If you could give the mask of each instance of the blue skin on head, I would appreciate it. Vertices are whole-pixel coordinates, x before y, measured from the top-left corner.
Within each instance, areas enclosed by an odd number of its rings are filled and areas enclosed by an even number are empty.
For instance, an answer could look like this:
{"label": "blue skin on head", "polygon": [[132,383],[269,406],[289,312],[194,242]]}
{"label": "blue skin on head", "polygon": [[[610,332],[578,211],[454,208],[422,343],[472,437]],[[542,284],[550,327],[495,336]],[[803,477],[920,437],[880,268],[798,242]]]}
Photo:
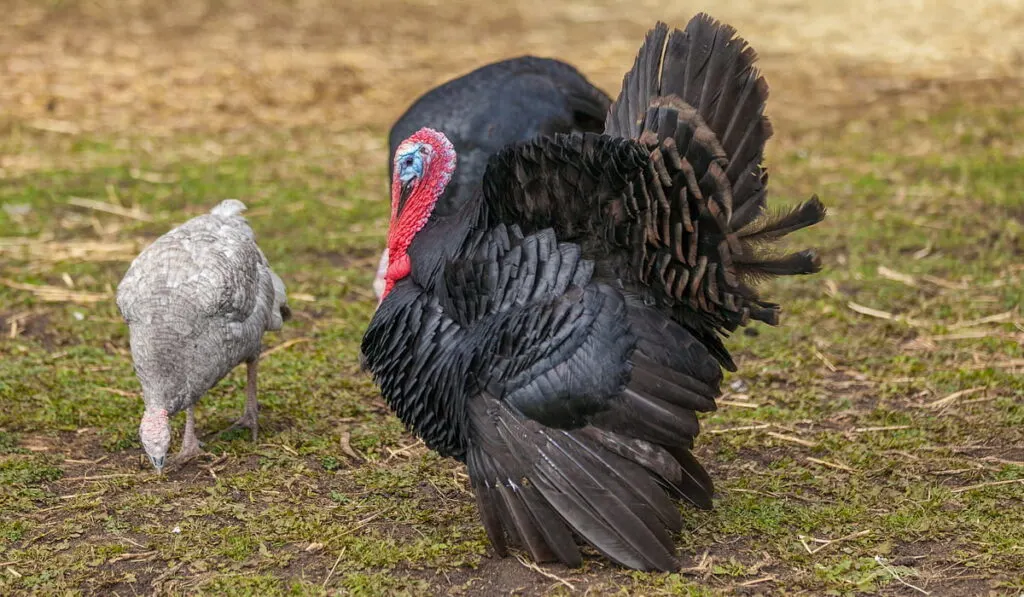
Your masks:
{"label": "blue skin on head", "polygon": [[424,166],[423,144],[419,143],[411,147],[406,151],[398,155],[396,161],[396,165],[399,179],[403,184],[407,184],[414,179],[422,177]]}

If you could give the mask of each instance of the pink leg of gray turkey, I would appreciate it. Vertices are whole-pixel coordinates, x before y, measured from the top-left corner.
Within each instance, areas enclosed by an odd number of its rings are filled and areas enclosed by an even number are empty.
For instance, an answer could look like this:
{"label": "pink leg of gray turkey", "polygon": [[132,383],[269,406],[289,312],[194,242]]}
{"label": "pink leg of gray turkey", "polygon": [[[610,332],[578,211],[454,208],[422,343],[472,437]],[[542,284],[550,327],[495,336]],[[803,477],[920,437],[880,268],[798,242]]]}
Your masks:
{"label": "pink leg of gray turkey", "polygon": [[196,436],[194,416],[194,406],[189,406],[186,411],[186,423],[182,443],[176,458],[176,463],[182,464],[194,458],[205,454],[201,447],[201,443]]}
{"label": "pink leg of gray turkey", "polygon": [[258,357],[246,363],[247,367],[246,401],[243,414],[235,423],[220,432],[223,433],[240,428],[248,428],[251,432],[253,441],[257,441],[258,430],[257,373]]}

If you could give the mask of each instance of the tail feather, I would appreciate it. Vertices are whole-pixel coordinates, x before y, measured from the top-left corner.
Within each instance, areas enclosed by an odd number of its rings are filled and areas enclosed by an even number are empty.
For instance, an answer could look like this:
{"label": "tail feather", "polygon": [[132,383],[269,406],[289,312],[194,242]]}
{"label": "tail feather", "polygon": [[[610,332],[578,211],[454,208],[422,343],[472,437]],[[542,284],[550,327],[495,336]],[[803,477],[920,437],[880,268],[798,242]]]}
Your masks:
{"label": "tail feather", "polygon": [[683,31],[674,31],[667,41],[659,95],[675,96],[694,108],[716,137],[729,161],[725,174],[733,184],[734,209],[741,206],[753,197],[740,191],[739,185],[759,180],[765,144],[772,135],[772,128],[764,112],[769,90],[767,83],[756,67],[757,54],[732,27],[702,13],[691,19]]}
{"label": "tail feather", "polygon": [[762,171],[759,177],[753,176],[741,177],[733,188],[733,212],[729,223],[732,230],[742,230],[759,218],[763,214],[767,201],[767,187],[768,173]]}
{"label": "tail feather", "polygon": [[[701,120],[713,132],[729,161],[726,175],[733,185],[734,209],[756,198],[766,182],[761,176],[764,145],[774,132],[764,112],[769,90],[767,82],[756,67],[757,52],[731,27],[701,12],[689,21],[685,29],[669,31],[668,26],[660,22],[648,33],[632,69],[625,75],[620,95],[610,108],[605,130],[606,134],[638,139],[643,129],[643,115],[656,99],[674,97],[695,109]],[[682,154],[686,145],[679,143]]]}
{"label": "tail feather", "polygon": [[285,285],[279,276],[270,269],[270,275],[274,292],[273,307],[276,311],[277,318],[272,315],[270,328],[275,330],[280,329],[283,323],[289,321],[292,316],[292,311],[287,301],[287,297]]}
{"label": "tail feather", "polygon": [[803,228],[813,225],[823,220],[826,214],[826,209],[817,196],[813,196],[810,200],[803,202],[791,210],[775,217],[767,217],[760,221],[737,233],[738,237],[748,243],[770,241],[774,241]]}
{"label": "tail feather", "polygon": [[811,274],[820,271],[821,266],[820,259],[814,250],[806,250],[771,259],[767,257],[748,261],[738,259],[735,263],[740,274],[745,277],[762,277]]}
{"label": "tail feather", "polygon": [[216,216],[228,218],[239,215],[247,209],[246,205],[242,201],[235,199],[226,199],[221,201],[218,205],[211,209],[210,213]]}
{"label": "tail feather", "polygon": [[658,22],[655,27],[648,32],[635,60],[633,68],[624,76],[621,93],[610,108],[605,123],[605,134],[631,138],[639,137],[640,129],[640,120],[648,108],[649,99],[657,95],[663,54],[666,38],[669,32],[668,26],[662,22]]}

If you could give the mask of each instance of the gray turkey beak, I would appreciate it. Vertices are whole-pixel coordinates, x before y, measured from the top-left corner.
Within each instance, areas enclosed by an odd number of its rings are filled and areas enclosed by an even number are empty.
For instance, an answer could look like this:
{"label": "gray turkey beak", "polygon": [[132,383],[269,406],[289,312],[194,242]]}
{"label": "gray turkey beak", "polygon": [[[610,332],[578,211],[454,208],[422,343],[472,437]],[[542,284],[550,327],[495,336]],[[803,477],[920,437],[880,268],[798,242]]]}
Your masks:
{"label": "gray turkey beak", "polygon": [[151,462],[156,469],[159,474],[162,474],[165,463],[166,457],[160,457],[158,458],[150,457]]}

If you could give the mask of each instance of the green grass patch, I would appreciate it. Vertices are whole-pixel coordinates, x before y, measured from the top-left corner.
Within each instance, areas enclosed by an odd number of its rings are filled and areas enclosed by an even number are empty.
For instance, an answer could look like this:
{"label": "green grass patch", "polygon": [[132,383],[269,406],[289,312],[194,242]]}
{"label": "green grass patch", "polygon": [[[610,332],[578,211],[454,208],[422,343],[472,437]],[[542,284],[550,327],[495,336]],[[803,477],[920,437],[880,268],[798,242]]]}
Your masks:
{"label": "green grass patch", "polygon": [[[329,162],[338,156],[322,146],[231,152],[213,160],[188,157],[203,139],[164,138],[167,154],[138,154],[120,142],[77,137],[61,149],[84,165],[0,180],[0,206],[0,236],[21,242],[3,251],[5,281],[109,295],[96,302],[51,303],[22,288],[0,287],[0,514],[0,594],[191,593],[238,595],[410,595],[523,589],[530,594],[569,594],[568,586],[509,560],[492,559],[462,467],[433,455],[406,433],[357,366],[358,344],[374,307],[371,284],[389,213],[380,168],[338,174]],[[603,594],[706,595],[757,591],[844,595],[902,592],[898,577],[937,593],[1018,592],[1024,584],[1024,389],[1021,315],[1024,211],[1021,140],[1007,132],[1024,128],[1024,111],[959,106],[922,118],[842,131],[817,146],[773,158],[773,202],[791,205],[813,188],[833,212],[826,222],[795,237],[792,246],[819,246],[826,269],[821,275],[772,283],[766,294],[784,305],[782,325],[737,334],[727,342],[740,364],[719,411],[706,416],[697,451],[715,479],[719,493],[713,513],[683,507],[687,528],[678,539],[685,570],[677,574],[635,574],[590,558],[582,570],[546,569],[579,589]],[[260,367],[261,436],[255,444],[243,433],[213,435],[206,440],[208,456],[161,477],[147,467],[136,438],[141,406],[126,333],[110,295],[136,252],[162,232],[230,196],[244,200],[260,245],[292,293],[296,319],[265,339],[269,347],[297,341],[267,357]],[[240,367],[203,398],[196,412],[201,432],[217,432],[239,416],[244,399],[244,372]],[[108,201],[144,215],[126,219],[75,205],[74,197]]]}

